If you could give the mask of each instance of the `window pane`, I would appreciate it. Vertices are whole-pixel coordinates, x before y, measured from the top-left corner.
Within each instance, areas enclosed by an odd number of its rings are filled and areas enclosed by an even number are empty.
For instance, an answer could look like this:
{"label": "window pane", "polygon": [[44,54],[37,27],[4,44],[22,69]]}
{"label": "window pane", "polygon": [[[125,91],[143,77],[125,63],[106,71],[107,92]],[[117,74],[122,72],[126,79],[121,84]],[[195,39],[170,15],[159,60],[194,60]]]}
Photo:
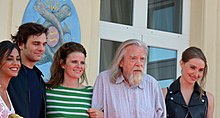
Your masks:
{"label": "window pane", "polygon": [[101,39],[101,43],[100,54],[100,68],[99,70],[100,72],[105,70],[108,69],[109,69],[110,64],[111,64],[114,57],[115,53],[117,49],[121,43],[121,42],[112,41],[103,39]]}
{"label": "window pane", "polygon": [[110,22],[123,24],[128,25],[132,25],[133,15],[133,0],[101,0],[100,18],[102,21],[106,21]]}
{"label": "window pane", "polygon": [[176,67],[177,59],[177,51],[175,50],[164,49],[164,48],[149,47],[148,55],[147,72],[149,74],[156,78],[154,79],[161,80],[176,79],[176,75],[177,65]]}
{"label": "window pane", "polygon": [[148,28],[158,30],[170,32],[182,34],[182,0],[149,0],[148,3]]}
{"label": "window pane", "polygon": [[[176,75],[177,65],[176,67],[177,59],[177,51],[175,50],[164,49],[164,48],[149,47],[147,67],[147,73],[151,75],[156,78],[159,82],[161,80],[165,80],[168,82],[163,84],[166,84],[164,85],[162,86],[166,86],[171,82],[176,79]],[[110,66],[114,57],[115,53],[121,42],[113,41],[109,40],[101,39],[100,58],[100,67],[99,72],[109,69]]]}

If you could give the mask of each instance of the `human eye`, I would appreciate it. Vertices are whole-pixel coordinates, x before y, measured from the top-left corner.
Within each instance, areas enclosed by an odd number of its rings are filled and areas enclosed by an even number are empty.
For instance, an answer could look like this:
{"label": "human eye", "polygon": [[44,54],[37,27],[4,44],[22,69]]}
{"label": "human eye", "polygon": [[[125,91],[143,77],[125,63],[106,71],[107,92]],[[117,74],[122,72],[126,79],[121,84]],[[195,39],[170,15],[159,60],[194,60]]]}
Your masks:
{"label": "human eye", "polygon": [[33,42],[33,45],[39,45],[39,42]]}
{"label": "human eye", "polygon": [[204,72],[204,69],[199,69],[199,72]]}
{"label": "human eye", "polygon": [[22,60],[21,59],[19,55],[16,59],[18,61]]}
{"label": "human eye", "polygon": [[72,62],[73,64],[77,64],[79,62],[77,60],[73,60]]}
{"label": "human eye", "polygon": [[143,62],[145,61],[145,57],[141,57],[140,59],[142,63]]}
{"label": "human eye", "polygon": [[47,42],[43,43],[43,44],[44,48],[47,44]]}
{"label": "human eye", "polygon": [[196,67],[192,65],[190,65],[190,68],[194,70],[195,70]]}
{"label": "human eye", "polygon": [[8,56],[7,61],[10,61],[14,59],[11,57],[9,57]]}
{"label": "human eye", "polygon": [[133,56],[129,59],[133,62],[137,59],[135,56]]}
{"label": "human eye", "polygon": [[81,61],[81,65],[85,65],[85,61]]}

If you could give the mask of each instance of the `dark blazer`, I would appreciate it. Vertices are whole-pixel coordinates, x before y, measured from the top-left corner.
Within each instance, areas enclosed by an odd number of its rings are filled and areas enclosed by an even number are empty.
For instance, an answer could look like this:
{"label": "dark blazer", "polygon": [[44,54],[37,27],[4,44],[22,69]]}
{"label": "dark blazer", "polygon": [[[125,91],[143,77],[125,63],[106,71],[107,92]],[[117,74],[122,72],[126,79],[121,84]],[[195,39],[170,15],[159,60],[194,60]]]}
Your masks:
{"label": "dark blazer", "polygon": [[[26,69],[25,69],[24,65],[21,65],[21,68],[19,72],[18,76],[11,79],[8,87],[8,91],[11,101],[16,113],[19,115],[24,117],[25,118],[30,118],[30,112],[29,107],[31,99],[30,98],[30,89],[28,83],[28,78]],[[45,118],[46,114],[46,100],[45,95],[46,97],[45,91],[45,87],[44,82],[42,78],[43,75],[41,71],[35,66],[33,68],[35,71],[40,81],[41,85],[39,88],[40,89],[42,89],[43,93],[43,98],[42,98],[44,101],[42,105],[42,110],[40,118]]]}

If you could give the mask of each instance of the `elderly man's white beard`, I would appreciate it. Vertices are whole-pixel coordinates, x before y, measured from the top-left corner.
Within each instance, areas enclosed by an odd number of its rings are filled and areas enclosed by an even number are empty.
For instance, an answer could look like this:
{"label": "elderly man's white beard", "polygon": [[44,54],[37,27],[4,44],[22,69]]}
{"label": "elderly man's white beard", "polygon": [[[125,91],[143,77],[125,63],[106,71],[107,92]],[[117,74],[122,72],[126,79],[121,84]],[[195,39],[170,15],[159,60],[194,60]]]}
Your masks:
{"label": "elderly man's white beard", "polygon": [[143,78],[143,73],[141,72],[142,73],[133,74],[129,77],[131,78],[128,78],[129,85],[132,87],[134,87],[138,86],[141,82]]}

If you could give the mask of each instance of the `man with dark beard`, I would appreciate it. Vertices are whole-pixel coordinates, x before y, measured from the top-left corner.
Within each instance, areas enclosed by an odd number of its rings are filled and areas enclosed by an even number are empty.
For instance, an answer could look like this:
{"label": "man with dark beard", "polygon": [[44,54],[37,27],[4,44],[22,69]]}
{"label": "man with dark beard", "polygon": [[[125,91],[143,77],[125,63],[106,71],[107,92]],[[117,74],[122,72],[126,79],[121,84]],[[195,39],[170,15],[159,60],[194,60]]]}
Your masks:
{"label": "man with dark beard", "polygon": [[117,51],[110,70],[105,71],[99,74],[96,81],[94,88],[92,102],[92,107],[98,109],[103,110],[105,118],[166,118],[166,108],[161,89],[157,81],[151,76],[144,73],[144,69],[146,61],[147,53],[147,47],[142,41],[134,39],[130,39],[122,43],[119,47]]}

